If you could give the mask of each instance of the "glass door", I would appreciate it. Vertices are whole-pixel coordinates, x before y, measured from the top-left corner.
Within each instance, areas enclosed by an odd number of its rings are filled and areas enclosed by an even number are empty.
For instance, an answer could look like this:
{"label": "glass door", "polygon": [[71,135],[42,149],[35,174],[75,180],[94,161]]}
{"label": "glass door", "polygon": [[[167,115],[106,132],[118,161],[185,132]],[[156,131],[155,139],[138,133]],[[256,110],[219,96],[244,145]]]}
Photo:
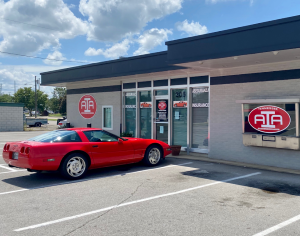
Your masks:
{"label": "glass door", "polygon": [[155,112],[154,129],[154,133],[153,137],[158,140],[162,141],[166,143],[169,143],[168,135],[169,131],[168,113],[169,109],[169,101],[167,93],[168,95],[168,90],[163,90],[159,91],[155,91]]}

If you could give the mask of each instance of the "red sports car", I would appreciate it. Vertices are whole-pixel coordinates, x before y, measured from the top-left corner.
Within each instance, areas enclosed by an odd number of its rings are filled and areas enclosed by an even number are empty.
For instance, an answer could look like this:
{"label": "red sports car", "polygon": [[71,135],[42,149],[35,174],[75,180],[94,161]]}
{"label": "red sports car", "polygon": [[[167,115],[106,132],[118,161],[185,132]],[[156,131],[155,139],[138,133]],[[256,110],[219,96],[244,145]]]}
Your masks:
{"label": "red sports car", "polygon": [[52,171],[59,170],[64,177],[71,179],[77,179],[83,176],[86,172],[89,169],[134,163],[142,161],[150,166],[154,166],[160,163],[165,157],[171,153],[171,149],[169,145],[161,141],[149,139],[133,138],[122,138],[103,130],[95,128],[72,128],[53,131],[30,139],[26,141],[16,142],[10,142],[6,143],[3,149],[3,158],[7,164],[13,167],[25,168],[29,171]]}

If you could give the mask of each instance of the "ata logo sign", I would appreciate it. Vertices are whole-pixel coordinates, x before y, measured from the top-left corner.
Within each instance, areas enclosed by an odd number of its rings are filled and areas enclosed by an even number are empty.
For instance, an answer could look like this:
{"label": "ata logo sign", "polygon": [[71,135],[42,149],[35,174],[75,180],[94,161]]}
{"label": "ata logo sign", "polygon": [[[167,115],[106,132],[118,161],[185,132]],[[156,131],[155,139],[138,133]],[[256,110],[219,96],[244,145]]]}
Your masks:
{"label": "ata logo sign", "polygon": [[79,104],[79,112],[83,118],[89,119],[93,117],[95,114],[97,109],[97,105],[95,100],[93,96],[89,95],[85,95],[80,99]]}
{"label": "ata logo sign", "polygon": [[168,107],[167,106],[166,102],[162,101],[163,102],[159,102],[158,107],[159,110],[164,110]]}
{"label": "ata logo sign", "polygon": [[254,109],[250,112],[248,119],[249,123],[254,129],[264,133],[277,133],[282,131],[286,129],[290,124],[291,120],[290,116],[286,111],[279,107],[268,105],[266,106],[261,106]]}

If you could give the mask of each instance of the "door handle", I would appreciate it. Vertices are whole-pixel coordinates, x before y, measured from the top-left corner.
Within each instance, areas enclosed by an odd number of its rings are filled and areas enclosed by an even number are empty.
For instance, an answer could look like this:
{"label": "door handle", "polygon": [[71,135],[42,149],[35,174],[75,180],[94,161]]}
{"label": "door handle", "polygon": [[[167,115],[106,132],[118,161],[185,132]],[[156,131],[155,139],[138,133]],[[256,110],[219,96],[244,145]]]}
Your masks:
{"label": "door handle", "polygon": [[94,145],[91,147],[98,147],[98,145]]}

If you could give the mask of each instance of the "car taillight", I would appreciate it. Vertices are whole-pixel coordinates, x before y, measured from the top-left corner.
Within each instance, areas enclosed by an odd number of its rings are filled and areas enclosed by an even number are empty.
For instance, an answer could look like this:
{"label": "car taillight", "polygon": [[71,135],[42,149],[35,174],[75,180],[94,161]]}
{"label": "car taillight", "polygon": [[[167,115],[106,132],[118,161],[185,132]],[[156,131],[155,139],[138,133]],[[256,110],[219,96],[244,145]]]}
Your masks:
{"label": "car taillight", "polygon": [[25,147],[22,147],[20,151],[20,153],[24,153]]}
{"label": "car taillight", "polygon": [[6,147],[7,145],[5,143],[3,150],[4,151],[6,151]]}
{"label": "car taillight", "polygon": [[61,121],[59,124],[60,125],[62,125]]}
{"label": "car taillight", "polygon": [[29,154],[30,150],[30,148],[28,147],[26,147],[25,152],[27,154]]}
{"label": "car taillight", "polygon": [[9,151],[10,146],[9,143],[6,147],[6,151]]}

